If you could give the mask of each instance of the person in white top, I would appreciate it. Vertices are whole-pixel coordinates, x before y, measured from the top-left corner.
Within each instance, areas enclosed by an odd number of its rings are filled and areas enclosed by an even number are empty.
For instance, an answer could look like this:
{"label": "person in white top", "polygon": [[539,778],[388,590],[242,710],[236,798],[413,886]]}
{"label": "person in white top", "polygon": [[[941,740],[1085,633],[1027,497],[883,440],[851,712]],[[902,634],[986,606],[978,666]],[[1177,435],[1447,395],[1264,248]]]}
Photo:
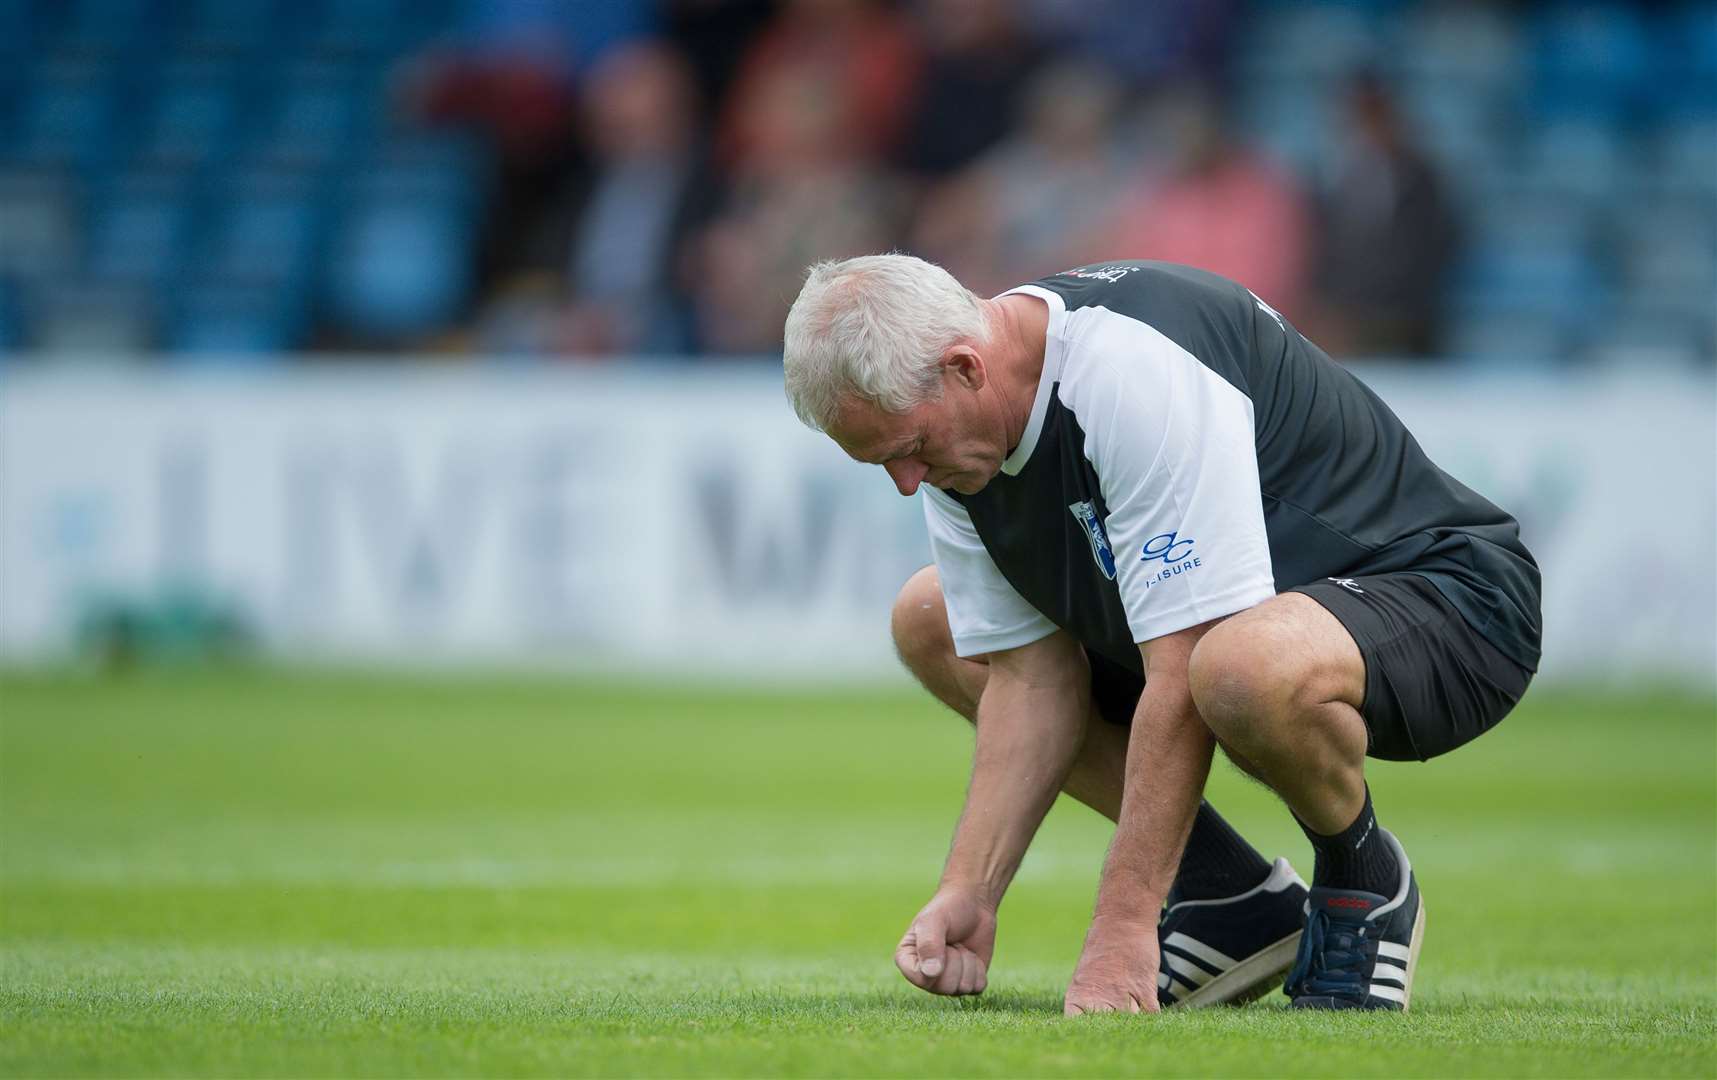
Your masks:
{"label": "person in white top", "polygon": [[[935,994],[981,993],[989,978],[999,901],[1056,793],[1064,790],[1117,822],[1083,952],[1065,996],[1066,1012],[1155,1011],[1160,1005],[1253,997],[1295,959],[1287,990],[1300,1008],[1406,1008],[1424,917],[1405,851],[1374,819],[1364,758],[1430,758],[1494,726],[1523,692],[1537,658],[1537,572],[1511,518],[1436,468],[1385,405],[1242,286],[1190,268],[1134,261],[1077,268],[989,299],[977,298],[941,269],[909,256],[884,254],[813,266],[784,328],[787,393],[798,414],[858,461],[882,466],[903,496],[923,492],[934,563],[908,582],[895,606],[893,633],[903,660],[932,694],[977,725],[971,784],[938,890],[902,938],[895,959],[908,981]],[[1201,799],[1216,746],[1283,798],[1318,856],[1309,897],[1285,862],[1267,863]],[[1256,941],[1238,926],[1274,927]],[[1302,907],[1317,933],[1299,934]]]}

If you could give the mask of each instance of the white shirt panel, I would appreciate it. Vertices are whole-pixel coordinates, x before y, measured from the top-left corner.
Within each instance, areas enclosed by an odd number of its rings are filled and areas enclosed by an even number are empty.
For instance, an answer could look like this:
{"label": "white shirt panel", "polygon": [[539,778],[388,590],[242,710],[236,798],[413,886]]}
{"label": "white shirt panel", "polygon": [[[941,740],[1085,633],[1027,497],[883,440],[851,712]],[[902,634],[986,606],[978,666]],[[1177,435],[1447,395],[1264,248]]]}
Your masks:
{"label": "white shirt panel", "polygon": [[1060,401],[1076,415],[1085,434],[1085,454],[1097,473],[1109,514],[1104,526],[1117,562],[1117,583],[1135,642],[1144,642],[1251,607],[1276,594],[1259,486],[1251,399],[1152,326],[1098,306],[1069,311],[1066,322],[1069,344],[1060,387]]}
{"label": "white shirt panel", "polygon": [[1064,299],[1055,292],[1033,285],[1023,285],[998,295],[997,300],[1010,295],[1028,295],[1043,301],[1049,310],[1043,366],[1026,427],[1018,444],[1002,463],[1001,472],[1010,476],[1018,475],[1034,452],[1044,424],[1052,391],[1059,379],[1063,361],[1063,336],[1060,331],[1066,312]]}
{"label": "white shirt panel", "polygon": [[922,486],[925,515],[932,554],[939,576],[957,656],[969,657],[1017,647],[1042,639],[1055,631],[1055,625],[1021,596],[1004,577],[983,544],[964,506],[930,484]]}

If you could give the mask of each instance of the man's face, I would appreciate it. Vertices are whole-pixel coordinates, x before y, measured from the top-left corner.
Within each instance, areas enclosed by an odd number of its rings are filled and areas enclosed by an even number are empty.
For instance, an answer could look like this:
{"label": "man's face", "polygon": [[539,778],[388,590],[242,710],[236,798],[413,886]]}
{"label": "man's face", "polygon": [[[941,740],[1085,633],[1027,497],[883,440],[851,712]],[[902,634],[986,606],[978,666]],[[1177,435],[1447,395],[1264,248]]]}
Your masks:
{"label": "man's face", "polygon": [[905,413],[890,413],[870,403],[849,397],[828,433],[849,456],[860,462],[883,465],[902,496],[912,496],[923,483],[972,495],[983,489],[999,469],[1006,452],[1005,438],[981,409],[976,392],[955,378],[945,378],[942,399],[925,402]]}

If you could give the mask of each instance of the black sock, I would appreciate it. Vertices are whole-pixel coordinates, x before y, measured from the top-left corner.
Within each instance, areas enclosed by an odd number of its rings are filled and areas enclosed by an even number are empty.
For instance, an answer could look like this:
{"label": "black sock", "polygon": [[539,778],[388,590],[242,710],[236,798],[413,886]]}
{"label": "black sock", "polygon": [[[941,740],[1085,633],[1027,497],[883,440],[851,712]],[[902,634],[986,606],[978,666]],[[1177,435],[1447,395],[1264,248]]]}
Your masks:
{"label": "black sock", "polygon": [[1353,823],[1333,837],[1318,834],[1301,822],[1302,828],[1315,850],[1313,885],[1370,892],[1388,897],[1393,896],[1399,886],[1399,865],[1393,849],[1385,842],[1377,825],[1369,790],[1367,785],[1364,805]]}
{"label": "black sock", "polygon": [[1222,899],[1243,893],[1263,882],[1273,866],[1242,837],[1205,801],[1200,804],[1180,863],[1169,901]]}

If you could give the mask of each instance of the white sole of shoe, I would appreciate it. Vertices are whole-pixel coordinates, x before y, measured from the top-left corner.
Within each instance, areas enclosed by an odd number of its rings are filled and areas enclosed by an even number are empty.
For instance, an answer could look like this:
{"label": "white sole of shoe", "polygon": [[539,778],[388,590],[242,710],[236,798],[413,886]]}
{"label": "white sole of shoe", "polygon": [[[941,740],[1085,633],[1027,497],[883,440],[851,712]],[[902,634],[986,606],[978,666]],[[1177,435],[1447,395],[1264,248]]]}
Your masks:
{"label": "white sole of shoe", "polygon": [[1409,953],[1406,968],[1406,984],[1404,988],[1402,1011],[1406,1012],[1410,1008],[1412,991],[1417,962],[1422,944],[1426,922],[1426,909],[1422,893],[1410,940]]}
{"label": "white sole of shoe", "polygon": [[1250,956],[1211,980],[1177,1003],[1172,1008],[1196,1008],[1227,1004],[1244,1004],[1280,986],[1298,950],[1302,932],[1298,931]]}

